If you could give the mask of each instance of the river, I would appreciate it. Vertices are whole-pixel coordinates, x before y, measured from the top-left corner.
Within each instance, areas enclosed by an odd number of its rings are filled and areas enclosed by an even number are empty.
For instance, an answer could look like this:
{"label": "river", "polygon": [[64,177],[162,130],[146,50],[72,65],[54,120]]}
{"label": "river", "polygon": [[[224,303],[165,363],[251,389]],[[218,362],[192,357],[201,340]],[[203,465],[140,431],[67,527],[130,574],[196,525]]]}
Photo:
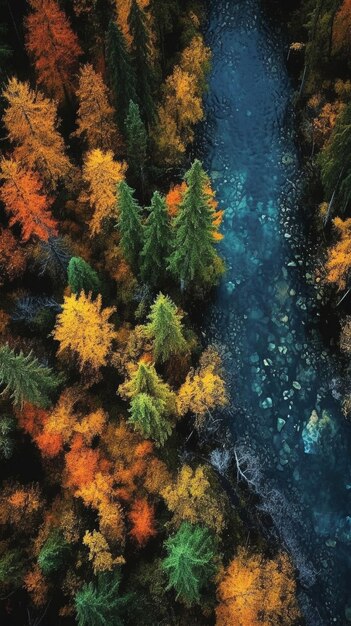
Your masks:
{"label": "river", "polygon": [[223,346],[228,383],[231,395],[230,426],[235,440],[241,440],[254,451],[262,466],[264,493],[277,528],[299,571],[300,585],[299,597],[308,626],[344,625],[351,600],[351,522],[350,429],[340,410],[341,381],[338,365],[328,341],[321,332],[320,311],[324,296],[322,282],[317,278],[315,253],[302,222],[313,219],[300,206],[302,174],[295,142],[292,100],[293,92],[286,66],[287,48],[284,33],[265,16],[258,0],[217,0],[211,4],[206,37],[213,54],[201,148],[206,168],[211,174],[218,200],[225,213],[222,253],[227,263],[227,272],[204,324],[206,338]]}

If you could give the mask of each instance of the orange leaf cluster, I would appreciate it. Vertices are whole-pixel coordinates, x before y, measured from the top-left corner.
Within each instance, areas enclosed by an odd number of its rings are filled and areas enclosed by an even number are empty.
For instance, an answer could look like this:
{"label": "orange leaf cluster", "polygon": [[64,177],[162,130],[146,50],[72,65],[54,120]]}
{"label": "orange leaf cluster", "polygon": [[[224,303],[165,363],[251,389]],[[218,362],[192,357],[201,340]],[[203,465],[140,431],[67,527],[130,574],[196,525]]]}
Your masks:
{"label": "orange leaf cluster", "polygon": [[145,545],[150,538],[156,535],[154,515],[154,507],[150,505],[146,499],[139,499],[134,501],[128,516],[132,525],[129,535],[141,546]]}
{"label": "orange leaf cluster", "polygon": [[53,201],[44,194],[39,176],[35,172],[28,170],[24,170],[19,163],[12,159],[2,159],[0,172],[0,176],[4,182],[0,190],[0,197],[4,204],[7,212],[11,213],[10,225],[20,223],[22,230],[22,240],[26,241],[32,237],[35,236],[42,240],[47,240],[48,238],[57,234],[57,223],[48,210]]}
{"label": "orange leaf cluster", "polygon": [[59,100],[63,99],[68,90],[72,90],[72,80],[77,67],[77,59],[82,52],[75,34],[72,30],[67,18],[56,0],[28,0],[33,11],[26,19],[26,26],[27,30],[26,43],[27,50],[33,57],[39,83],[44,85],[50,94]]}
{"label": "orange leaf cluster", "polygon": [[284,626],[294,625],[299,615],[295,595],[296,587],[292,567],[286,554],[280,554],[275,560],[264,560],[261,555],[249,555],[246,550],[240,549],[237,556],[229,565],[223,575],[218,587],[218,596],[220,603],[216,611],[217,620],[216,626],[267,626],[271,626],[284,623]]}

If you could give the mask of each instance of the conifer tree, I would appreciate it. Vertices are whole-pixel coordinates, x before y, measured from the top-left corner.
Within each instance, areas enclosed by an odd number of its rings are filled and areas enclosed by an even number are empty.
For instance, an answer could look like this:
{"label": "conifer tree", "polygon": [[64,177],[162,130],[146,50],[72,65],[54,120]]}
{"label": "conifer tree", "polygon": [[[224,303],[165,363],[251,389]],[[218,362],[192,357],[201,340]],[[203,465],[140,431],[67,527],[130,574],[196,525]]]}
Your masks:
{"label": "conifer tree", "polygon": [[215,555],[214,541],[208,529],[195,525],[184,522],[180,527],[177,533],[165,541],[165,547],[168,553],[162,564],[163,569],[166,571],[169,579],[168,589],[174,588],[177,594],[177,598],[181,598],[189,604],[199,603],[201,590],[209,581],[215,571],[213,560]]}
{"label": "conifer tree", "polygon": [[77,94],[79,105],[77,116],[77,122],[78,128],[73,135],[85,138],[88,149],[100,148],[102,150],[106,150],[111,149],[115,151],[118,146],[117,130],[113,122],[114,111],[109,102],[109,96],[107,88],[102,78],[101,74],[95,71],[91,64],[86,64],[81,68],[79,78],[79,86],[77,90]]}
{"label": "conifer tree", "polygon": [[154,80],[151,62],[150,38],[143,10],[139,6],[137,0],[132,0],[130,12],[128,20],[129,29],[132,37],[131,53],[136,79],[136,89],[144,119],[150,125],[154,118],[154,105],[152,93],[153,91],[152,87]]}
{"label": "conifer tree", "polygon": [[119,595],[120,577],[119,573],[112,574],[100,574],[95,584],[91,582],[84,584],[82,588],[76,593],[75,600],[75,604],[78,626],[124,626],[124,621],[121,616],[132,599],[132,594],[127,594],[123,596]]}
{"label": "conifer tree", "polygon": [[140,394],[146,394],[157,402],[159,409],[163,408],[164,413],[168,415],[176,413],[175,394],[171,390],[168,384],[164,383],[157,373],[155,369],[154,365],[141,361],[138,366],[137,370],[133,374],[130,379],[119,387],[119,393],[124,397],[133,399]]}
{"label": "conifer tree", "polygon": [[156,444],[162,446],[170,435],[172,431],[172,426],[168,419],[164,416],[164,402],[145,393],[139,393],[131,402],[131,406],[129,410],[130,416],[129,421],[134,427],[145,438],[150,438],[155,440]]}
{"label": "conifer tree", "polygon": [[151,311],[148,317],[150,321],[147,327],[148,332],[153,339],[153,350],[156,361],[166,362],[172,356],[182,353],[186,350],[186,342],[183,335],[182,316],[177,310],[176,306],[169,297],[160,293],[151,308]]}
{"label": "conifer tree", "polygon": [[139,105],[130,100],[129,104],[128,113],[125,122],[127,153],[129,168],[135,176],[143,178],[144,169],[146,160],[147,146],[147,133],[143,122],[140,115]]}
{"label": "conifer tree", "polygon": [[31,352],[25,356],[21,351],[17,356],[14,352],[7,344],[0,347],[0,384],[5,386],[4,393],[9,392],[14,404],[22,404],[26,401],[37,406],[46,406],[50,404],[49,396],[51,392],[54,392],[61,382],[61,378],[55,375],[52,369],[41,364],[36,357],[32,356]]}
{"label": "conifer tree", "polygon": [[118,226],[120,233],[120,245],[125,259],[135,273],[139,267],[139,259],[142,248],[143,240],[143,227],[141,221],[141,209],[137,202],[133,197],[134,193],[124,180],[118,185],[117,202],[117,208],[119,213]]}
{"label": "conifer tree", "polygon": [[200,287],[214,284],[222,270],[221,261],[214,248],[215,239],[213,228],[213,210],[210,205],[206,191],[208,183],[208,178],[199,160],[195,160],[191,168],[185,175],[184,179],[187,185],[179,211],[174,221],[175,238],[174,243],[174,249],[169,260],[169,268],[171,272],[180,282],[182,288],[187,287],[192,283]]}
{"label": "conifer tree", "polygon": [[55,573],[63,567],[69,554],[70,549],[61,532],[53,531],[43,545],[38,556],[38,565],[45,576],[47,576]]}
{"label": "conifer tree", "polygon": [[163,197],[156,191],[153,195],[149,212],[144,231],[144,246],[141,254],[142,260],[141,272],[144,280],[152,286],[157,286],[164,280],[166,273],[167,260],[171,247],[171,242],[172,234],[169,221],[166,203]]}
{"label": "conifer tree", "polygon": [[99,292],[101,287],[99,277],[93,268],[83,259],[79,257],[72,257],[70,260],[67,271],[68,275],[68,283],[73,293],[78,294],[83,290],[87,293],[92,292],[93,296]]}
{"label": "conifer tree", "polygon": [[106,57],[110,87],[113,93],[116,109],[116,118],[121,131],[124,127],[124,123],[128,110],[130,100],[136,101],[135,81],[135,77],[130,58],[123,35],[115,21],[111,20],[108,29],[106,37]]}
{"label": "conifer tree", "polygon": [[49,208],[52,203],[52,199],[47,197],[44,193],[40,179],[37,173],[30,170],[25,170],[16,160],[3,158],[0,163],[0,177],[3,181],[3,185],[0,190],[0,197],[4,204],[7,212],[12,215],[9,222],[10,226],[16,223],[20,223],[22,230],[22,240],[26,241],[33,236],[35,236],[42,240],[46,240],[57,233],[57,224],[50,213]]}
{"label": "conifer tree", "polygon": [[27,34],[26,45],[28,51],[33,57],[39,83],[45,86],[50,95],[60,100],[72,90],[73,79],[78,63],[78,57],[82,54],[77,37],[71,28],[68,19],[56,0],[28,0],[33,11],[26,19]]}
{"label": "conifer tree", "polygon": [[16,158],[28,167],[38,171],[47,183],[55,189],[60,178],[64,178],[71,171],[71,165],[65,153],[63,140],[57,129],[58,125],[57,108],[53,101],[44,97],[41,92],[31,90],[28,83],[19,81],[13,76],[2,93],[6,103],[3,119],[10,141],[16,145]]}

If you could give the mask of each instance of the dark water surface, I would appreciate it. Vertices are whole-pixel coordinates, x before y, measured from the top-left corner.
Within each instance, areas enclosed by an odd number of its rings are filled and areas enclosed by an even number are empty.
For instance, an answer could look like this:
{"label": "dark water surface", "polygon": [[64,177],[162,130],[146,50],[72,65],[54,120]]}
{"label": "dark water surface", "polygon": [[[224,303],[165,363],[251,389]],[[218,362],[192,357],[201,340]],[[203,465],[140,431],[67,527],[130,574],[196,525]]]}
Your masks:
{"label": "dark water surface", "polygon": [[312,246],[308,242],[302,226],[303,211],[299,204],[302,177],[293,133],[292,90],[285,66],[286,48],[283,34],[264,16],[258,0],[216,0],[210,11],[207,40],[213,52],[213,64],[206,107],[207,113],[203,139],[204,161],[212,177],[221,207],[226,209],[222,250],[229,268],[205,326],[207,337],[225,346],[227,374],[231,393],[231,428],[236,438],[244,439],[257,453],[263,465],[264,491],[272,494],[269,506],[281,535],[292,554],[302,580],[300,599],[309,625],[347,624],[345,612],[351,603],[351,476],[350,428],[341,413],[338,401],[341,390],[340,374],[329,344],[321,337],[319,310],[324,290],[316,278]]}

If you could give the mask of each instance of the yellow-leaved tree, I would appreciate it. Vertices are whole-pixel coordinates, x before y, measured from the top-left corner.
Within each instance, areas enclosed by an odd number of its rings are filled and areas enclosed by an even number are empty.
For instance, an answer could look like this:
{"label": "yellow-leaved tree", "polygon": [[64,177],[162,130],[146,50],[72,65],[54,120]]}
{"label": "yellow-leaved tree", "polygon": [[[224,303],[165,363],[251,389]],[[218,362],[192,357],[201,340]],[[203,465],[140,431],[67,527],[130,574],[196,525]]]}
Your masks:
{"label": "yellow-leaved tree", "polygon": [[334,218],[333,224],[339,236],[339,240],[329,250],[326,266],[327,273],[326,278],[327,282],[334,283],[337,285],[340,290],[346,287],[351,265],[351,218],[344,220],[340,218]]}
{"label": "yellow-leaved tree", "polygon": [[117,216],[116,197],[116,190],[117,184],[123,180],[127,167],[126,163],[114,161],[114,156],[111,150],[103,151],[99,149],[94,149],[89,151],[86,155],[83,168],[83,178],[88,185],[89,202],[94,211],[92,218],[89,225],[92,235],[96,235],[101,231],[103,224],[107,219]]}
{"label": "yellow-leaved tree", "polygon": [[89,149],[99,148],[103,150],[112,149],[115,153],[118,148],[120,140],[118,137],[117,130],[113,120],[114,114],[114,110],[110,104],[108,91],[100,73],[96,72],[91,64],[86,64],[81,67],[79,78],[79,85],[76,93],[79,104],[77,116],[77,129],[74,135],[84,138]]}
{"label": "yellow-leaved tree", "polygon": [[10,141],[16,146],[15,154],[17,159],[28,167],[38,171],[48,185],[55,188],[59,180],[67,176],[71,169],[71,164],[65,153],[64,142],[58,131],[57,105],[39,91],[33,91],[27,82],[20,82],[14,76],[9,81],[2,94],[6,104],[3,119]]}
{"label": "yellow-leaved tree", "polygon": [[191,40],[189,45],[182,53],[179,65],[175,66],[173,72],[166,80],[163,91],[163,97],[157,111],[158,120],[154,134],[154,138],[160,157],[168,163],[173,164],[179,162],[183,157],[187,147],[194,139],[194,125],[203,119],[203,108],[202,97],[205,86],[205,77],[208,70],[211,54],[209,48],[205,46],[203,39],[199,34]]}
{"label": "yellow-leaved tree", "polygon": [[110,307],[103,309],[100,295],[97,296],[96,300],[92,300],[91,294],[87,295],[82,291],[79,295],[73,294],[69,296],[65,296],[62,311],[57,317],[56,324],[53,333],[54,338],[60,342],[59,353],[66,349],[72,350],[77,355],[81,370],[85,366],[90,366],[94,371],[107,364],[112,342],[117,337],[113,324],[108,321],[115,309]]}
{"label": "yellow-leaved tree", "polygon": [[222,531],[225,523],[224,514],[224,499],[218,495],[218,489],[211,484],[210,479],[210,472],[205,466],[201,465],[193,469],[187,465],[183,465],[175,481],[169,484],[162,490],[161,494],[165,501],[168,507],[173,513],[173,523],[178,526],[185,521],[195,524],[197,523],[205,525],[217,532]]}
{"label": "yellow-leaved tree", "polygon": [[228,404],[228,400],[225,382],[222,377],[221,372],[222,366],[220,357],[214,348],[209,347],[203,354],[200,360],[199,368],[189,372],[183,385],[180,387],[177,400],[179,413],[184,416],[188,411],[195,414],[195,424],[197,428],[201,428],[204,424],[206,415],[211,416],[211,411],[216,408],[224,407]]}
{"label": "yellow-leaved tree", "polygon": [[263,556],[259,554],[250,555],[246,550],[241,548],[236,556],[230,563],[224,572],[218,586],[218,597],[220,603],[216,610],[216,626],[271,626],[282,624],[288,626],[296,623],[299,613],[295,596],[296,586],[293,569],[287,555],[279,554],[275,559],[265,560]]}

